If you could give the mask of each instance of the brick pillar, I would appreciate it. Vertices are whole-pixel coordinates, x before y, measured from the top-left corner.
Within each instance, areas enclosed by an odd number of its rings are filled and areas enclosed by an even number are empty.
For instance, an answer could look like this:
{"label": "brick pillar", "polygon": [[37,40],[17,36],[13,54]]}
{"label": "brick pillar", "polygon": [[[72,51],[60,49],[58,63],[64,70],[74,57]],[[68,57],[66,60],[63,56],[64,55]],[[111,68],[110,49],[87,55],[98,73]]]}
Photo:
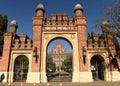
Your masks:
{"label": "brick pillar", "polygon": [[4,36],[4,43],[3,50],[2,59],[0,59],[0,72],[4,73],[5,78],[4,78],[3,82],[7,82],[8,75],[10,62],[11,48],[12,41],[13,35],[10,31],[9,33],[5,33]]}
{"label": "brick pillar", "polygon": [[40,70],[40,66],[41,52],[41,45],[42,41],[41,43],[42,39],[41,36],[42,38],[42,27],[43,17],[35,17],[37,16],[33,17],[33,50],[36,46],[37,50],[38,59],[36,63],[35,61],[35,59],[33,56],[32,61],[32,68],[31,68],[33,72],[39,72]]}
{"label": "brick pillar", "polygon": [[38,59],[36,63],[35,61],[35,59],[33,56],[32,60],[32,64],[31,71],[34,72],[40,72],[40,66],[41,52],[41,45],[42,37],[41,39],[42,35],[42,31],[43,19],[45,10],[43,4],[38,4],[37,8],[36,9],[36,16],[35,16],[31,19],[33,19],[33,50],[36,46],[37,50]]}
{"label": "brick pillar", "polygon": [[86,62],[87,63],[84,63],[83,58],[83,47],[87,47],[86,42],[86,18],[87,17],[83,16],[82,11],[83,13],[83,9],[81,5],[77,4],[74,10],[75,16],[75,24],[77,28],[78,34],[78,49],[79,53],[80,65],[80,71],[88,71],[88,62],[87,57],[85,58]]}
{"label": "brick pillar", "polygon": [[0,61],[0,73],[3,73],[5,78],[4,78],[3,82],[7,82],[9,77],[8,78],[9,75],[8,74],[10,66],[10,61],[11,57],[10,59],[11,53],[11,46],[13,41],[15,37],[16,32],[18,27],[16,20],[12,20],[10,24],[10,31],[4,34],[4,43],[3,50],[2,59]]}
{"label": "brick pillar", "polygon": [[41,65],[41,45],[42,41],[41,43],[42,39],[42,32],[43,20],[45,9],[44,11],[44,6],[41,4],[39,4],[36,9],[36,16],[35,16],[31,19],[33,19],[33,49],[35,49],[36,47],[37,53],[37,61],[36,58],[32,56],[31,67],[31,72],[29,72],[27,82],[40,83],[40,77],[41,67],[40,69]]}
{"label": "brick pillar", "polygon": [[[87,43],[86,38],[86,17],[82,15],[83,9],[81,5],[79,4],[77,4],[74,9],[75,17],[75,24],[77,29],[78,37],[78,46],[79,58],[78,56],[79,60],[79,81],[82,82],[87,82],[85,81],[89,82],[93,81],[92,78],[92,74],[90,70],[89,69],[88,59],[87,56],[87,46],[86,41]],[[83,51],[86,51],[86,57],[83,57]],[[86,49],[86,50],[82,50],[85,49]]]}

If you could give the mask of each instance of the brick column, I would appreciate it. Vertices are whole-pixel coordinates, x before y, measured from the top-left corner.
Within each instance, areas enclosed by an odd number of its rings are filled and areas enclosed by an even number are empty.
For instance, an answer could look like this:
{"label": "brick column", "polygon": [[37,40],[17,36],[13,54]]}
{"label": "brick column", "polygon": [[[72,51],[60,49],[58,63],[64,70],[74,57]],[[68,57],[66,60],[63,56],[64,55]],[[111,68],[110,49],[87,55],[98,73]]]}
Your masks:
{"label": "brick column", "polygon": [[78,48],[79,52],[80,64],[80,71],[88,71],[88,65],[87,56],[85,60],[86,60],[86,63],[84,63],[83,58],[83,47],[87,47],[86,42],[86,17],[84,16],[76,16],[75,19],[76,22],[75,23],[77,28],[78,34]]}
{"label": "brick column", "polygon": [[40,83],[41,81],[41,77],[40,79],[41,73],[41,67],[40,69],[41,65],[41,45],[42,37],[41,39],[42,35],[42,32],[43,20],[45,9],[44,11],[44,6],[41,4],[39,4],[36,9],[36,16],[35,16],[31,19],[33,19],[33,49],[35,49],[36,47],[37,51],[37,61],[35,57],[32,57],[31,70],[32,71],[28,73],[28,77],[27,82]]}
{"label": "brick column", "polygon": [[75,24],[77,29],[78,37],[78,46],[79,58],[78,56],[79,60],[79,76],[80,82],[87,82],[85,81],[90,82],[92,81],[92,74],[90,70],[89,72],[88,61],[87,55],[84,59],[83,54],[83,49],[86,48],[87,49],[86,41],[87,43],[86,38],[86,18],[87,17],[83,16],[82,12],[83,14],[83,9],[81,5],[79,4],[77,4],[74,9],[75,17]]}
{"label": "brick column", "polygon": [[13,35],[10,31],[9,33],[5,33],[4,36],[4,43],[3,50],[2,59],[0,59],[0,71],[2,74],[3,72],[5,77],[3,81],[3,82],[7,82],[9,69],[10,62],[11,48],[12,41]]}

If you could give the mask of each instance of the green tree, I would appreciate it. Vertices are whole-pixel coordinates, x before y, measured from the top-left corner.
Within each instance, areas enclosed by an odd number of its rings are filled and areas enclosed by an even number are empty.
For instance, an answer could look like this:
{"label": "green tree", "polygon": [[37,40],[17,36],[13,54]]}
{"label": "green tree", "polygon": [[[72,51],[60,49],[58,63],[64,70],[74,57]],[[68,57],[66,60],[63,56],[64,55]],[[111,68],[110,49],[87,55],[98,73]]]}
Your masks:
{"label": "green tree", "polygon": [[72,57],[68,57],[70,58],[65,59],[62,64],[62,67],[61,68],[68,72],[71,72],[72,70]]}
{"label": "green tree", "polygon": [[52,57],[47,57],[47,72],[51,72],[55,71],[55,64]]}
{"label": "green tree", "polygon": [[15,61],[15,65],[17,66],[20,66],[21,69],[23,69],[23,66],[28,66],[29,62],[27,57],[23,55],[19,56]]}
{"label": "green tree", "polygon": [[7,16],[5,14],[4,16],[0,15],[0,56],[2,56],[2,53],[4,41],[4,34],[7,30],[7,26],[8,20]]}
{"label": "green tree", "polygon": [[18,57],[18,62],[17,63],[21,65],[27,66],[29,64],[28,59],[26,56],[23,55]]}

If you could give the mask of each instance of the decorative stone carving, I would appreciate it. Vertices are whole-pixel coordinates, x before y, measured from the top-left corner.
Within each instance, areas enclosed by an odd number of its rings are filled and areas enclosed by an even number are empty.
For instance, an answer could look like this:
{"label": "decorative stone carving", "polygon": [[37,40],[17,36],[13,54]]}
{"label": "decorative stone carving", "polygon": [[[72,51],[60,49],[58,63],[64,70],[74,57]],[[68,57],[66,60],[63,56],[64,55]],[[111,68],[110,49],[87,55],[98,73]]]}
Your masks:
{"label": "decorative stone carving", "polygon": [[48,39],[48,35],[46,34],[44,35],[45,39]]}
{"label": "decorative stone carving", "polygon": [[71,38],[74,39],[75,37],[75,35],[73,34],[71,34]]}

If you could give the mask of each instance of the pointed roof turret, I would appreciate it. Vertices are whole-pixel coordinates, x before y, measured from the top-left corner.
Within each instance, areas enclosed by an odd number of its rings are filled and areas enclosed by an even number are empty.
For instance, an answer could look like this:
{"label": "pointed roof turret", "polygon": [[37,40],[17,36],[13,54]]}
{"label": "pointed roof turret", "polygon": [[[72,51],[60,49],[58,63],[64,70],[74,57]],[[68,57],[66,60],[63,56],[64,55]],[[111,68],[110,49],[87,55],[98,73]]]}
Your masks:
{"label": "pointed roof turret", "polygon": [[109,32],[110,25],[109,24],[106,20],[103,20],[101,24],[101,28],[103,32],[104,33]]}

